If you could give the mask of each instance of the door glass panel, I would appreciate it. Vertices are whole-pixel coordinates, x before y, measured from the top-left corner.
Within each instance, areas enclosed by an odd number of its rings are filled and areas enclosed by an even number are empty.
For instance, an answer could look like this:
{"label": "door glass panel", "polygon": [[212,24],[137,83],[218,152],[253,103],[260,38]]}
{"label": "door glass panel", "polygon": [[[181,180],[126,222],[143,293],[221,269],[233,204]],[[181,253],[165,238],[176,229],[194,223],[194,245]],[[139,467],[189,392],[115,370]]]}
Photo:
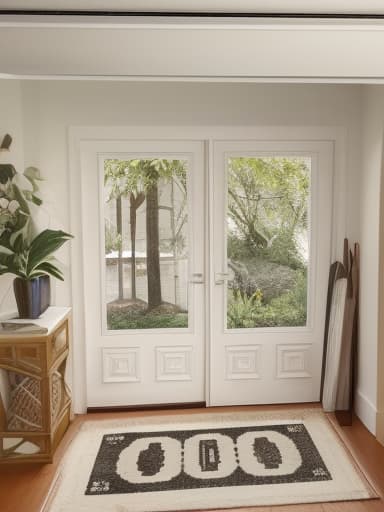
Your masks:
{"label": "door glass panel", "polygon": [[129,160],[105,159],[104,167],[105,268],[105,305],[107,313],[107,327],[111,330],[132,329],[183,328],[188,327],[188,222],[187,185],[188,162],[184,160],[160,159],[133,159]]}
{"label": "door glass panel", "polygon": [[292,327],[305,326],[307,321],[307,278],[309,263],[309,209],[311,162],[310,157],[230,157],[227,161],[228,182],[227,193],[227,247],[228,269],[227,294],[227,329],[243,328]]}

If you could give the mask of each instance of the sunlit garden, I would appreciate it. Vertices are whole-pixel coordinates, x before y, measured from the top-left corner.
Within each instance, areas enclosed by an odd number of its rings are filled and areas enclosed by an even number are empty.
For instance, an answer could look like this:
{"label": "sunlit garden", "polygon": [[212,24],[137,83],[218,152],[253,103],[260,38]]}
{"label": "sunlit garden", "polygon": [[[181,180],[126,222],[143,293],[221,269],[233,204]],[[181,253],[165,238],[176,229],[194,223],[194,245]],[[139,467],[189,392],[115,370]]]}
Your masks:
{"label": "sunlit garden", "polygon": [[[181,328],[188,326],[188,241],[187,161],[154,159],[117,160],[105,160],[104,174],[105,252],[106,273],[105,288],[108,328],[113,330],[130,329]],[[310,183],[310,159],[283,157],[236,157],[228,159],[227,218],[227,250],[229,278],[227,282],[227,325],[228,329],[305,325],[307,313],[307,278],[309,250],[308,233],[308,203]]]}
{"label": "sunlit garden", "polygon": [[302,326],[306,324],[307,306],[308,230],[308,204],[310,181],[309,159],[297,158],[239,158],[230,158],[228,165],[228,202],[227,223],[228,245],[228,264],[231,276],[228,282],[227,307],[227,328],[277,327],[282,326]]}
{"label": "sunlit garden", "polygon": [[104,164],[105,265],[106,271],[105,288],[108,328],[113,330],[122,329],[184,328],[188,326],[188,249],[187,162],[180,160],[154,159],[141,159],[127,160],[107,159]]}

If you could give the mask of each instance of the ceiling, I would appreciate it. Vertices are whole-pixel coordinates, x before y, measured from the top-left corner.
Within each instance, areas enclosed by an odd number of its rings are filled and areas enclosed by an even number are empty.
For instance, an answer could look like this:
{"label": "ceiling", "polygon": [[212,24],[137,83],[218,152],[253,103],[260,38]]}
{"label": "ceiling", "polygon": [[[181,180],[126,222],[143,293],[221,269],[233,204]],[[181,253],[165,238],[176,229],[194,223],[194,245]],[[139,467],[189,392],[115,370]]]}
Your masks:
{"label": "ceiling", "polygon": [[[382,55],[384,40],[384,0],[0,0],[0,47],[7,50],[0,52],[0,78],[56,78],[75,79],[87,77],[91,79],[169,80],[278,81],[311,81],[325,83],[348,80],[357,83],[382,83],[384,79],[384,65]],[[229,13],[235,12],[244,16],[234,19]],[[187,17],[184,13],[195,13],[196,17]],[[306,13],[306,17],[301,19],[296,13]],[[354,19],[357,14],[368,19]],[[342,14],[353,19],[339,19]],[[254,12],[258,19],[246,15]],[[217,17],[209,17],[213,13],[218,13]],[[286,17],[272,17],[281,14]],[[336,19],[323,19],[328,16]],[[34,9],[33,15],[28,9]]]}
{"label": "ceiling", "polygon": [[322,14],[334,15],[338,14],[353,15],[384,15],[384,0],[80,0],[0,0],[0,10],[49,11],[86,11],[95,12],[99,11],[106,12],[149,12],[168,13],[172,12],[183,13],[221,13],[298,14]]}

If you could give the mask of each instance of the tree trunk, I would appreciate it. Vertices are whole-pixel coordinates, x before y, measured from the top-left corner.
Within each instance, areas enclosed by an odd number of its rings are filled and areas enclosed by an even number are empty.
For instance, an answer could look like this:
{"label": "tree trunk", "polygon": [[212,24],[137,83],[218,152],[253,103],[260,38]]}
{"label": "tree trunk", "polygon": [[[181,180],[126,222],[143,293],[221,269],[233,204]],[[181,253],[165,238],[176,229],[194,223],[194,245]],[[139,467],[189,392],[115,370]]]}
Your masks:
{"label": "tree trunk", "polygon": [[136,243],[135,245],[136,239],[136,211],[135,198],[133,194],[130,195],[130,225],[131,247],[131,299],[136,300],[136,258],[135,249]]}
{"label": "tree trunk", "polygon": [[145,200],[145,196],[143,193],[139,193],[136,198],[132,192],[130,195],[130,225],[131,247],[131,297],[134,301],[136,298],[136,254],[135,250],[136,246],[136,232],[137,214],[137,210]]}
{"label": "tree trunk", "polygon": [[116,220],[117,234],[120,235],[121,244],[119,245],[118,254],[118,297],[120,301],[124,298],[123,283],[123,271],[122,248],[122,205],[121,196],[116,197]]}
{"label": "tree trunk", "polygon": [[158,191],[157,182],[148,188],[146,196],[146,225],[147,247],[147,273],[148,295],[148,309],[150,310],[160,305],[162,301],[161,292],[160,262],[159,245],[159,221],[158,198]]}
{"label": "tree trunk", "polygon": [[171,208],[170,212],[171,220],[172,245],[173,255],[174,279],[174,302],[176,306],[178,303],[178,277],[179,279],[178,272],[178,261],[176,233],[175,209],[174,186],[174,181],[172,178],[171,185]]}

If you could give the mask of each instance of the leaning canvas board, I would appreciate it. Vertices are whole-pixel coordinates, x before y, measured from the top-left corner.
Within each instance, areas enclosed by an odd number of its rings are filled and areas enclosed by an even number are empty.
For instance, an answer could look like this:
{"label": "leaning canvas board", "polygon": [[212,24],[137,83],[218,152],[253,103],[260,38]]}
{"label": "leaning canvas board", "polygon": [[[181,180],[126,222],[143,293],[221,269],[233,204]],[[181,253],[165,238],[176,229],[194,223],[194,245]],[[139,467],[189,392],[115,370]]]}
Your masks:
{"label": "leaning canvas board", "polygon": [[359,277],[359,244],[354,244],[354,253],[350,252],[349,256],[348,277],[348,285],[347,294],[344,317],[343,331],[340,361],[338,387],[335,410],[338,411],[348,412],[350,417],[349,422],[351,421],[351,414],[353,394],[353,383],[357,337],[358,309]]}
{"label": "leaning canvas board", "polygon": [[347,291],[347,278],[338,278],[333,289],[328,332],[328,339],[325,366],[324,384],[322,402],[325,411],[334,411],[336,406],[340,359],[342,340],[345,306]]}

